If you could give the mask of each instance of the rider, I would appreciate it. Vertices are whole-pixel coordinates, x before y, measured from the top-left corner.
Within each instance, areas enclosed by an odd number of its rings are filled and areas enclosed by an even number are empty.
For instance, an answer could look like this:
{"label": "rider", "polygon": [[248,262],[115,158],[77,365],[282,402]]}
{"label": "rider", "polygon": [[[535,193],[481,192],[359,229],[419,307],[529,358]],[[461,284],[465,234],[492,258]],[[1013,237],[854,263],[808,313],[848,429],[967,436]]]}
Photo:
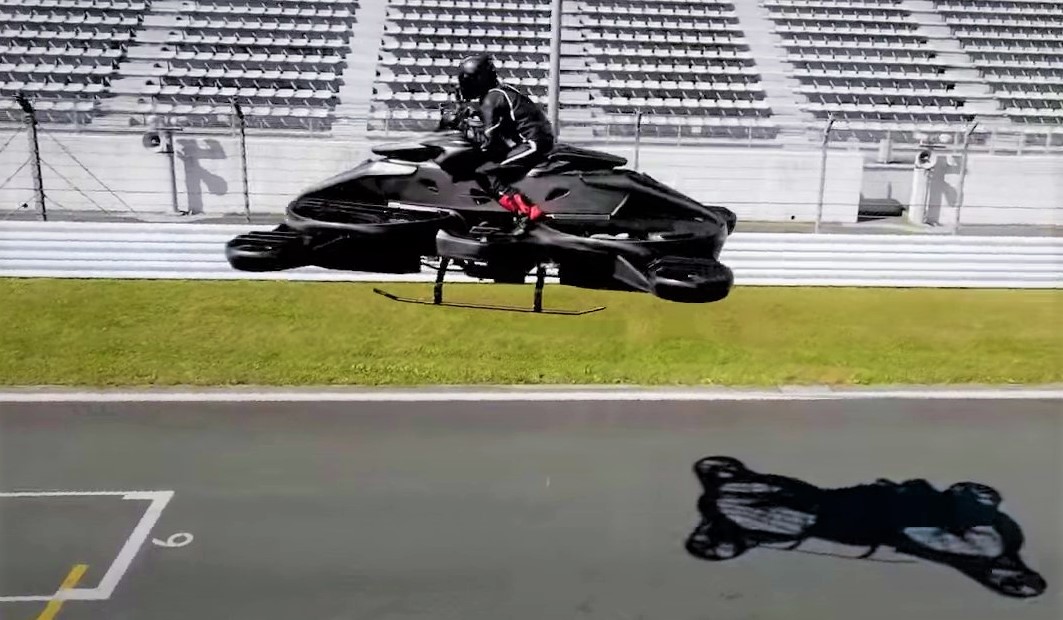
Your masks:
{"label": "rider", "polygon": [[462,59],[458,72],[458,87],[460,96],[467,101],[479,102],[484,128],[467,132],[467,137],[478,144],[492,164],[482,169],[481,187],[495,198],[503,208],[518,215],[518,230],[523,230],[527,222],[542,219],[544,212],[526,196],[511,186],[543,161],[554,146],[554,137],[551,125],[541,109],[526,95],[498,79],[492,59],[486,55],[477,55]]}

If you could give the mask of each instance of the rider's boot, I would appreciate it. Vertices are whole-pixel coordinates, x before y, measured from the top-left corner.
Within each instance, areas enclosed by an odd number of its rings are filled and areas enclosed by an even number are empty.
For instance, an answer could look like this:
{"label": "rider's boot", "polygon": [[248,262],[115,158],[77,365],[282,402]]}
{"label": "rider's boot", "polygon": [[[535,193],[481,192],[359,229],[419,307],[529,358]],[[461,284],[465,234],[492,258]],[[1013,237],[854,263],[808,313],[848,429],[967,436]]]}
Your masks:
{"label": "rider's boot", "polygon": [[499,202],[504,208],[516,214],[515,220],[515,225],[510,234],[519,235],[524,234],[527,230],[528,225],[543,218],[546,214],[529,199],[520,192],[513,191],[505,194],[499,198]]}
{"label": "rider's boot", "polygon": [[536,204],[523,194],[519,192],[515,194],[514,199],[521,214],[525,215],[530,221],[534,222],[543,218],[546,214]]}

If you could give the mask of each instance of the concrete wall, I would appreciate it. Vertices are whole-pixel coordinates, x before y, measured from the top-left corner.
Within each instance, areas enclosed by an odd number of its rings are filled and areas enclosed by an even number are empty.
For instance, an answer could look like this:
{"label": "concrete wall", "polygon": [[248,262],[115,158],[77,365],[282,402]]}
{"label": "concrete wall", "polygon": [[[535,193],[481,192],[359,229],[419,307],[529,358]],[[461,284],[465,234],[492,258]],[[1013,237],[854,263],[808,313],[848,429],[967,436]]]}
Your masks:
{"label": "concrete wall", "polygon": [[[969,156],[961,216],[961,224],[1063,225],[1063,156],[1027,155],[1023,156],[975,154]],[[868,163],[865,167],[861,198],[862,205],[885,210],[889,204],[896,208],[912,205],[912,187],[916,185],[912,165]],[[926,193],[926,218],[929,223],[951,226],[954,222],[956,206],[959,202],[961,159],[959,154],[939,154],[938,164],[929,172],[929,189]]]}
{"label": "concrete wall", "polygon": [[[795,151],[729,148],[664,147],[654,146],[641,148],[640,165],[641,170],[705,203],[727,206],[736,212],[741,220],[772,221],[815,221],[820,175],[820,154],[819,150]],[[856,222],[863,170],[863,157],[857,153],[836,151],[829,153],[824,191],[823,222]]]}
{"label": "concrete wall", "polygon": [[[39,141],[47,208],[110,212],[117,214],[129,212],[163,214],[173,213],[168,156],[144,148],[140,134],[86,135],[43,135]],[[306,139],[248,137],[248,172],[251,208],[253,212],[282,212],[289,199],[307,186],[358,163],[369,154],[368,144]],[[184,213],[214,215],[243,212],[239,141],[232,135],[175,134],[177,208]],[[33,187],[30,166],[25,166],[0,192],[0,213],[27,202],[33,207]],[[0,156],[0,182],[13,173],[29,157],[25,135],[17,137]],[[8,138],[0,135],[0,145]]]}
{"label": "concrete wall", "polygon": [[[815,216],[819,174],[819,153],[654,146],[641,149],[639,169],[704,202],[729,206],[746,220],[811,221]],[[75,209],[172,213],[168,158],[143,147],[140,135],[50,135],[41,139],[46,194],[58,204]],[[304,187],[360,162],[369,154],[368,144],[316,139],[248,137],[249,181],[252,212],[281,212],[290,198]],[[243,209],[238,140],[234,136],[176,134],[178,209],[195,214],[239,213]],[[845,153],[831,153],[825,194],[824,217],[826,221],[855,221],[861,174],[860,157]],[[4,210],[14,203],[32,200],[32,185],[28,166],[0,195]],[[19,143],[0,156],[0,174],[12,170],[26,158],[25,140],[19,135]],[[628,157],[633,165],[632,147],[596,147]]]}
{"label": "concrete wall", "polygon": [[[1013,157],[1005,156],[973,155],[968,158],[969,163],[964,192],[964,202],[961,213],[961,223],[974,224],[1001,223],[1051,225],[1063,225],[1063,156],[1031,156]],[[949,222],[954,215],[952,204],[942,209]],[[954,179],[946,179],[958,188],[958,170]]]}
{"label": "concrete wall", "polygon": [[[672,147],[652,145],[641,147],[639,169],[703,202],[729,206],[745,221],[812,221],[815,216],[819,179],[819,149],[802,151],[731,148]],[[172,214],[168,158],[144,148],[139,134],[64,134],[47,132],[40,140],[48,208],[163,215]],[[962,223],[1060,224],[1063,211],[1063,157],[971,155]],[[251,211],[281,213],[290,198],[307,186],[354,165],[369,155],[369,144],[326,139],[263,137],[248,138]],[[243,212],[239,143],[232,135],[196,135],[189,132],[176,134],[178,209],[208,216]],[[911,183],[910,170],[864,164],[861,153],[834,151],[829,154],[824,201],[824,222],[854,222],[860,202],[886,197],[907,204]],[[25,132],[15,137],[0,153],[0,216],[26,202],[33,208],[33,188],[29,166],[14,174],[29,156]],[[928,214],[930,220],[949,225],[958,196],[959,156],[947,155],[932,175]],[[633,148],[626,145],[587,145],[630,158],[629,165],[634,165]],[[12,134],[0,133],[0,147]]]}
{"label": "concrete wall", "polygon": [[[1009,156],[976,154],[969,156],[960,221],[961,224],[997,224],[1060,225],[1063,221],[1063,156]],[[930,174],[927,210],[927,221],[944,225],[953,225],[960,197],[961,157],[955,154],[943,156]]]}
{"label": "concrete wall", "polygon": [[912,188],[912,166],[901,164],[881,164],[870,162],[865,165],[860,196],[861,212],[884,214],[897,214],[907,208]]}

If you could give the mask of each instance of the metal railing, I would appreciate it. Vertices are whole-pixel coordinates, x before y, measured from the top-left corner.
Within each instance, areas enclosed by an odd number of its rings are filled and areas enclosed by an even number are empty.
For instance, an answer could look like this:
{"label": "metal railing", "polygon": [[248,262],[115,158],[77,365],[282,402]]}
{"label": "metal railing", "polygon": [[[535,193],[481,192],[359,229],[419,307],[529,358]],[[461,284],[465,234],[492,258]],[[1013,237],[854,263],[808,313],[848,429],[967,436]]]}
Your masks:
{"label": "metal railing", "polygon": [[[242,125],[250,135],[263,135],[323,138],[361,136],[374,140],[383,140],[434,130],[439,114],[433,109],[387,109],[369,116],[347,116],[330,113],[326,118],[253,113],[250,109],[238,116],[233,109],[225,113],[218,113],[216,105],[213,113],[161,114],[126,111],[98,111],[91,114],[37,112],[37,123],[54,131],[77,133],[138,133],[162,126],[204,133],[236,133]],[[572,143],[646,144],[686,146],[723,146],[769,148],[805,142],[817,144],[830,117],[808,122],[781,122],[771,117],[737,116],[662,115],[636,110],[628,114],[612,114],[577,121],[561,115],[558,130],[564,141]],[[879,121],[833,117],[832,145],[836,148],[874,150],[886,139],[894,145],[916,145],[929,139],[960,142],[968,123]],[[978,130],[968,137],[971,151],[1005,154],[1063,153],[1063,125],[1029,125],[989,123],[981,122]],[[15,130],[24,125],[24,115],[10,110],[0,117],[0,131]]]}

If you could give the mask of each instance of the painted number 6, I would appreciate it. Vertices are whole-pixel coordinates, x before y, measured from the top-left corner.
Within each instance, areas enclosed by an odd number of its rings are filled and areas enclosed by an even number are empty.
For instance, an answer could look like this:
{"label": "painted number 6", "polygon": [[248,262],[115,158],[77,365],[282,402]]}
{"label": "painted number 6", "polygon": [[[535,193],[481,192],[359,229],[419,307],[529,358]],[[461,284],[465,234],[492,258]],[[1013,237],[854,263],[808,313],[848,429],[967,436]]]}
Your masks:
{"label": "painted number 6", "polygon": [[185,546],[189,544],[193,541],[193,536],[189,533],[174,533],[165,540],[161,540],[153,538],[152,541],[156,546],[170,548],[177,548]]}

